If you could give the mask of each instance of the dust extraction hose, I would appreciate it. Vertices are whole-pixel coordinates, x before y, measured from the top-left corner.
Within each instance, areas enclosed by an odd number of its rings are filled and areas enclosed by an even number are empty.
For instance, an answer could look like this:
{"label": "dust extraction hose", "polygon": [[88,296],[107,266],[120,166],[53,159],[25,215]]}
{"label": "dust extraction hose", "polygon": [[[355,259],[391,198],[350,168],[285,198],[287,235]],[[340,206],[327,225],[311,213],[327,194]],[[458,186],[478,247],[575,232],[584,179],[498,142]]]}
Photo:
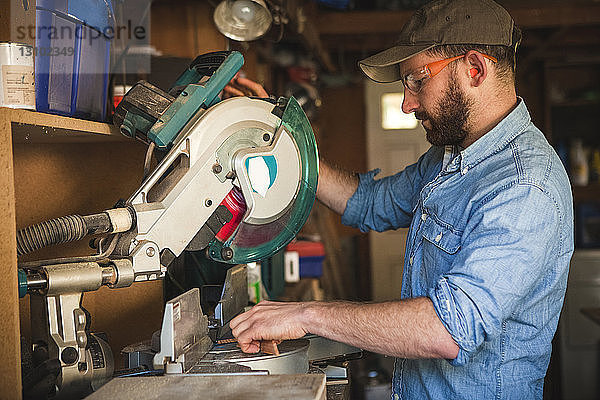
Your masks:
{"label": "dust extraction hose", "polygon": [[[80,240],[89,234],[98,234],[110,232],[122,232],[128,229],[131,225],[131,216],[127,208],[109,210],[106,212],[87,216],[73,215],[66,216],[42,222],[22,229],[17,232],[17,255],[23,255],[48,246],[58,244]],[[124,215],[126,220],[122,222]]]}

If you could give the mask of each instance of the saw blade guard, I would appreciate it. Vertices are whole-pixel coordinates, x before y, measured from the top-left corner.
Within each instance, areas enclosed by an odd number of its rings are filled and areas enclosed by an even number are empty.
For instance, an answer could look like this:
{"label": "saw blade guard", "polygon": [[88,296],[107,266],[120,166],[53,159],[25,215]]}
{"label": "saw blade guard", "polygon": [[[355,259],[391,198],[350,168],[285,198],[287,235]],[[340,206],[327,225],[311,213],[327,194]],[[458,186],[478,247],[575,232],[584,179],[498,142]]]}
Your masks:
{"label": "saw blade guard", "polygon": [[295,98],[290,97],[281,116],[281,122],[276,134],[282,146],[289,145],[290,139],[296,149],[297,159],[276,160],[274,156],[259,150],[247,152],[240,160],[240,169],[247,173],[251,168],[253,159],[265,159],[268,169],[273,170],[272,164],[287,164],[290,170],[290,163],[295,164],[291,168],[296,168],[298,182],[293,200],[282,209],[268,218],[257,217],[251,211],[253,200],[259,202],[266,196],[261,189],[246,183],[242,178],[242,191],[249,206],[249,210],[233,235],[224,242],[216,239],[211,242],[208,249],[208,256],[214,260],[234,264],[240,264],[259,261],[272,256],[286,246],[298,233],[308,218],[316,196],[318,176],[318,153],[314,133],[307,117]]}

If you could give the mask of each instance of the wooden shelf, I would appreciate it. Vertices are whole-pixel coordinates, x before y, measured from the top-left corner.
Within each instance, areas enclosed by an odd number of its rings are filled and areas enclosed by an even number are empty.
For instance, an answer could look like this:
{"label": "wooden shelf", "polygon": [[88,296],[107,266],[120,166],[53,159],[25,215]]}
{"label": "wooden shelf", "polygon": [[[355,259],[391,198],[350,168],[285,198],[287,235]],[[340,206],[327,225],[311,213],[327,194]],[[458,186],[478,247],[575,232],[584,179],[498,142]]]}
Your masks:
{"label": "wooden shelf", "polygon": [[13,141],[15,143],[56,143],[61,142],[70,143],[102,141],[123,141],[130,140],[122,135],[117,128],[106,123],[97,122],[62,116],[43,113],[27,110],[4,108],[0,108],[0,120],[6,121],[10,121]]}
{"label": "wooden shelf", "polygon": [[[385,33],[398,34],[398,30],[410,17],[414,11],[397,11],[381,10],[383,11],[324,12],[318,13],[317,28],[321,35],[346,34],[368,34],[373,33],[380,34]],[[521,29],[528,28],[540,28],[562,26],[594,25],[600,23],[600,4],[581,4],[575,7],[569,4],[556,3],[552,4],[545,3],[541,5],[524,4],[520,5],[510,5],[507,9]]]}
{"label": "wooden shelf", "polygon": [[[21,358],[20,337],[30,335],[29,296],[19,300],[17,288],[17,266],[16,235],[17,229],[52,218],[72,214],[88,215],[112,207],[118,199],[128,197],[138,188],[142,178],[145,147],[141,142],[122,136],[117,129],[109,124],[24,110],[0,108],[0,222],[0,272],[2,276],[0,287],[4,302],[0,310],[0,354],[4,355],[0,367],[0,398],[21,399]],[[124,346],[149,337],[160,327],[162,303],[162,281],[153,281],[134,285],[124,289],[110,289],[104,287],[97,291],[84,294],[83,305],[92,315],[92,331],[107,333],[118,369],[121,365],[120,351]],[[46,259],[57,257],[90,255],[94,252],[83,241],[47,248],[23,257],[22,261]]]}

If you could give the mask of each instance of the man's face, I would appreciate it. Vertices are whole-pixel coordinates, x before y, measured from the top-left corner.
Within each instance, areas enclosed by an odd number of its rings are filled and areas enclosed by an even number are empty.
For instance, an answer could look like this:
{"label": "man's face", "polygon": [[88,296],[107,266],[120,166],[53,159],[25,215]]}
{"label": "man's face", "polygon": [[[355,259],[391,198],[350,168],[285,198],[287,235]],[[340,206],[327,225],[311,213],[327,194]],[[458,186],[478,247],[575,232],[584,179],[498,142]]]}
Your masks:
{"label": "man's face", "polygon": [[[454,68],[448,67],[433,78],[429,78],[418,94],[405,90],[405,98],[402,109],[406,113],[414,112],[416,118],[420,120],[426,132],[426,138],[432,144],[437,146],[452,145],[460,145],[468,135],[468,129],[469,116],[472,109],[472,102],[461,88]],[[417,55],[407,62],[404,71],[410,71],[438,59],[421,55]]]}
{"label": "man's face", "polygon": [[426,131],[426,139],[434,146],[459,145],[464,141],[468,134],[466,129],[472,107],[471,103],[459,86],[456,77],[454,73],[450,73],[446,83],[446,88],[428,109],[422,107],[417,111],[415,111],[415,117],[423,122],[422,124]]}

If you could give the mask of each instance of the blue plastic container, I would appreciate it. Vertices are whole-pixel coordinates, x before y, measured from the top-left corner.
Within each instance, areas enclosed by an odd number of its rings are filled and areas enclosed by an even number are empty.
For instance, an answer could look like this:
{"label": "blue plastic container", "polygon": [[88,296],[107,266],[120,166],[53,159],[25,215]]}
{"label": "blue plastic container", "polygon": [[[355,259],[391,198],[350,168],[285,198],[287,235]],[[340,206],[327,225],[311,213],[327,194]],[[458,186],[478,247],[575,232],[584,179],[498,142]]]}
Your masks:
{"label": "blue plastic container", "polygon": [[36,95],[36,107],[38,111],[101,121],[105,119],[107,100],[110,64],[110,38],[114,28],[114,16],[111,0],[37,0],[36,7],[35,75]]}
{"label": "blue plastic container", "polygon": [[299,257],[299,274],[301,278],[308,277],[318,278],[322,276],[322,267],[325,256],[307,256],[305,257]]}

